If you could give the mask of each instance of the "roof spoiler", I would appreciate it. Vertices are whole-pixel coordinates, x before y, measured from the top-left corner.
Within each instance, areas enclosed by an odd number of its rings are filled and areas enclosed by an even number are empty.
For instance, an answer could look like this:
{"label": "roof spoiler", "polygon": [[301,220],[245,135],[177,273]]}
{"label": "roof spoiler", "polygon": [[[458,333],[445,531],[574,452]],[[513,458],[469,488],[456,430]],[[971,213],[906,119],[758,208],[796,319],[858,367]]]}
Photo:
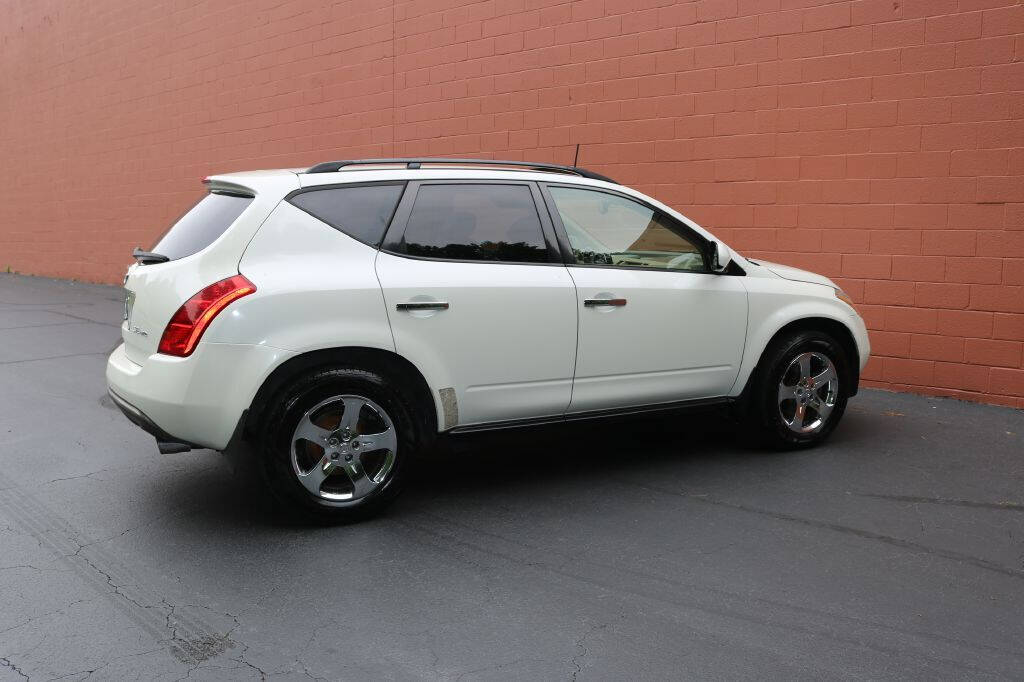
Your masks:
{"label": "roof spoiler", "polygon": [[216,193],[247,197],[255,197],[256,192],[252,188],[222,179],[216,176],[208,176],[201,181],[207,187],[208,191]]}

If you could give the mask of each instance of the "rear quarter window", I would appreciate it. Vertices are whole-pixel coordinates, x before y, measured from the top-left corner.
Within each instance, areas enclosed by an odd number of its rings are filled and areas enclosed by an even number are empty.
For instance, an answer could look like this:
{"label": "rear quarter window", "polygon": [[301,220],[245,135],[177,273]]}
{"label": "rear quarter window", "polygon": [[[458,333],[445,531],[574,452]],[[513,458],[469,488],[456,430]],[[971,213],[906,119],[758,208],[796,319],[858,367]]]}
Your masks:
{"label": "rear quarter window", "polygon": [[393,184],[363,185],[330,188],[305,191],[294,196],[289,200],[292,204],[347,235],[371,246],[378,247],[389,224],[404,188],[404,183]]}
{"label": "rear quarter window", "polygon": [[151,250],[172,260],[176,260],[199,252],[211,244],[228,229],[248,206],[252,203],[254,197],[217,193],[210,193],[203,198],[168,229]]}

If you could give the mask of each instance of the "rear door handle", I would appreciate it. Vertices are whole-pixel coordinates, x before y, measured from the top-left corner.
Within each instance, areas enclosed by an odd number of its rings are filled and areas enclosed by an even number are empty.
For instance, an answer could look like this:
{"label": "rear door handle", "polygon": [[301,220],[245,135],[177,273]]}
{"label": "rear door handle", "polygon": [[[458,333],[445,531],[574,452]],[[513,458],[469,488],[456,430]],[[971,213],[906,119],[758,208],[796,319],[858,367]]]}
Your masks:
{"label": "rear door handle", "polygon": [[424,301],[426,302],[414,302],[398,303],[396,306],[397,310],[402,311],[427,310],[446,310],[450,307],[448,302]]}
{"label": "rear door handle", "polygon": [[618,307],[625,306],[628,301],[624,298],[604,298],[600,299],[584,299],[584,305],[588,307],[603,306],[613,306]]}

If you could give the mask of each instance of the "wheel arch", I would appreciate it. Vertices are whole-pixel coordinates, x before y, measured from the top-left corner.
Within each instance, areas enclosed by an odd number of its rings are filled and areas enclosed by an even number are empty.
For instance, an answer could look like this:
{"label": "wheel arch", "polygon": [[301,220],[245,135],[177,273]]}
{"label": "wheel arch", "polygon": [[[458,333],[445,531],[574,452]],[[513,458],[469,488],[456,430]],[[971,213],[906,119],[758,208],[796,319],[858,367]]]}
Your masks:
{"label": "wheel arch", "polygon": [[767,352],[778,339],[787,334],[799,331],[821,331],[832,335],[843,348],[847,355],[848,365],[847,369],[851,377],[850,397],[856,395],[859,388],[860,366],[859,350],[852,331],[846,324],[835,318],[817,315],[808,315],[787,322],[774,331],[762,348],[756,363],[747,377],[737,402],[744,412],[748,405],[751,389],[763,368],[763,361]]}
{"label": "wheel arch", "polygon": [[822,331],[831,334],[840,344],[846,353],[849,364],[848,370],[852,378],[851,389],[848,396],[856,395],[859,387],[860,362],[859,349],[852,332],[846,324],[833,318],[825,317],[808,317],[795,320],[783,326],[772,336],[766,349],[778,338],[782,335],[790,332],[808,330]]}
{"label": "wheel arch", "polygon": [[422,373],[412,362],[395,352],[378,348],[354,346],[313,350],[292,357],[282,363],[271,372],[257,391],[244,420],[243,437],[250,438],[256,436],[263,419],[274,400],[292,381],[316,368],[346,366],[377,371],[393,382],[417,404],[425,408],[417,411],[420,423],[416,427],[422,430],[424,437],[429,438],[437,433],[438,415],[438,401]]}

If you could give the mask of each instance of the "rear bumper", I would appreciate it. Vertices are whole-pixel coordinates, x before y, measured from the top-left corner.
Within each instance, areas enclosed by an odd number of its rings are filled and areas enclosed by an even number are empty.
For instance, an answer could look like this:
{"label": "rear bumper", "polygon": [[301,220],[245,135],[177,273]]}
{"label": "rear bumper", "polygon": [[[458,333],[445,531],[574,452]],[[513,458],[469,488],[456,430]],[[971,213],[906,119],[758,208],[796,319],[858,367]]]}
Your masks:
{"label": "rear bumper", "polygon": [[127,357],[123,343],[112,353],[108,361],[106,375],[112,399],[131,421],[164,443],[177,445],[182,452],[186,447],[200,447],[222,450],[228,445],[242,415],[250,406],[256,392],[270,372],[294,353],[264,346],[236,344],[201,343],[190,357],[182,358],[153,354],[140,365]]}
{"label": "rear bumper", "polygon": [[113,389],[108,389],[108,393],[114,403],[129,420],[151,435],[156,438],[159,450],[164,454],[189,451],[194,447],[192,443],[184,443],[164,431],[139,409],[121,397]]}

